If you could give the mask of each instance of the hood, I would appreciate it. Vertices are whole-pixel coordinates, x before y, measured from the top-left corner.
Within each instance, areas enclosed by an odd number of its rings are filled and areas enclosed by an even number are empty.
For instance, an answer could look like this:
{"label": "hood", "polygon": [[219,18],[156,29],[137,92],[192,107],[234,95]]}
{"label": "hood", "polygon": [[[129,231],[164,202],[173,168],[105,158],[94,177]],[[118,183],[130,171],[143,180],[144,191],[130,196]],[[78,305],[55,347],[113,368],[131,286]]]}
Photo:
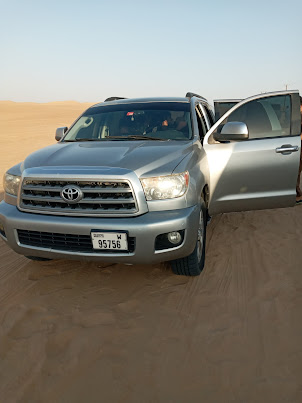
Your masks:
{"label": "hood", "polygon": [[58,143],[54,145],[44,148],[28,156],[24,162],[23,169],[43,167],[90,167],[105,168],[107,172],[109,167],[126,169],[135,172],[138,177],[149,176],[167,175],[172,173],[181,160],[192,151],[192,141],[173,141],[159,142],[143,140],[145,141],[127,141],[93,142]]}

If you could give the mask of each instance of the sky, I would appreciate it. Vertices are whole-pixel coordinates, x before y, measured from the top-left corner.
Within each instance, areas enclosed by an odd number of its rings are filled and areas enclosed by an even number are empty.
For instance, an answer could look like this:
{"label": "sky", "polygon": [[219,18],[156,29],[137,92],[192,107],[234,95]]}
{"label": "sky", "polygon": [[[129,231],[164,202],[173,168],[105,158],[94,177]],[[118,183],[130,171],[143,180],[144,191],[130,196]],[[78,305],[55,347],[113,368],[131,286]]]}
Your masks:
{"label": "sky", "polygon": [[134,97],[155,96],[183,96],[189,91],[197,93],[210,100],[222,98],[243,98],[263,92],[297,88],[302,94],[302,0],[206,0],[148,0],[106,0],[0,0],[1,19],[0,30],[0,99],[21,102],[45,102],[71,100],[83,102],[99,102],[110,96]]}

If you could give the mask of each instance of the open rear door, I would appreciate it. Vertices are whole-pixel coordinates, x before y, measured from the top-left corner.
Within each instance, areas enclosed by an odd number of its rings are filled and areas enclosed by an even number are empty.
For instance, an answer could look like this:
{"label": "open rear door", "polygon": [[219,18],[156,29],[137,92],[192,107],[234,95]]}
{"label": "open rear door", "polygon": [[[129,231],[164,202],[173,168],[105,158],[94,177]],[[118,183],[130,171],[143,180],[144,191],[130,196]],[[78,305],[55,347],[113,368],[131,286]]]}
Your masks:
{"label": "open rear door", "polygon": [[[210,189],[209,210],[210,214],[226,212],[250,210],[293,206],[295,202],[296,186],[300,157],[301,144],[300,131],[301,127],[300,100],[298,91],[284,91],[280,92],[262,94],[244,100],[236,104],[229,110],[214,124],[205,137],[204,148],[207,154],[210,176]],[[228,131],[225,125],[231,122],[236,122],[232,127],[242,127],[239,122],[245,123],[247,128],[246,138],[230,134],[230,139],[226,138]],[[224,141],[214,141],[225,131]]]}

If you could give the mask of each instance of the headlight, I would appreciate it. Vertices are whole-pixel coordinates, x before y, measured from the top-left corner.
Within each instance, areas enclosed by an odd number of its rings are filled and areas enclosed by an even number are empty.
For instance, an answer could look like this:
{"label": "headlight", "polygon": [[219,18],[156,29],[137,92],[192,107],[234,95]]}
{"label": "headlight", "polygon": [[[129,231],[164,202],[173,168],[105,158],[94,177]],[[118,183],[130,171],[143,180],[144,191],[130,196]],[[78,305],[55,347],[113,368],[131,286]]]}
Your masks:
{"label": "headlight", "polygon": [[182,196],[186,193],[188,187],[189,181],[189,172],[186,171],[180,174],[175,174],[166,176],[162,176],[149,178],[141,179],[141,183],[143,187],[146,199],[147,200],[159,200],[175,198]]}
{"label": "headlight", "polygon": [[8,173],[7,172],[4,176],[4,181],[3,179],[4,185],[4,189],[6,193],[17,196],[21,177],[19,176],[12,175]]}

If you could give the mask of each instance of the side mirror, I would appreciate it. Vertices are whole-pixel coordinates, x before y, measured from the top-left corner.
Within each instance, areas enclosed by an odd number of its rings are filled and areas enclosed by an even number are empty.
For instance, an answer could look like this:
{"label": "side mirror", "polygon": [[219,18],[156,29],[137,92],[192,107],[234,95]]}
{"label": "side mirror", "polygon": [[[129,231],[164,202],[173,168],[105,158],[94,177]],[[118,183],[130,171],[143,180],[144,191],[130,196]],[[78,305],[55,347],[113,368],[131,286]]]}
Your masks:
{"label": "side mirror", "polygon": [[56,129],[55,139],[58,141],[60,141],[63,137],[68,129],[68,127],[61,127]]}
{"label": "side mirror", "polygon": [[220,133],[215,133],[213,137],[214,137],[214,140],[219,141],[239,141],[246,140],[249,138],[248,129],[247,125],[245,123],[241,122],[229,122],[224,125],[223,125],[221,130]]}

